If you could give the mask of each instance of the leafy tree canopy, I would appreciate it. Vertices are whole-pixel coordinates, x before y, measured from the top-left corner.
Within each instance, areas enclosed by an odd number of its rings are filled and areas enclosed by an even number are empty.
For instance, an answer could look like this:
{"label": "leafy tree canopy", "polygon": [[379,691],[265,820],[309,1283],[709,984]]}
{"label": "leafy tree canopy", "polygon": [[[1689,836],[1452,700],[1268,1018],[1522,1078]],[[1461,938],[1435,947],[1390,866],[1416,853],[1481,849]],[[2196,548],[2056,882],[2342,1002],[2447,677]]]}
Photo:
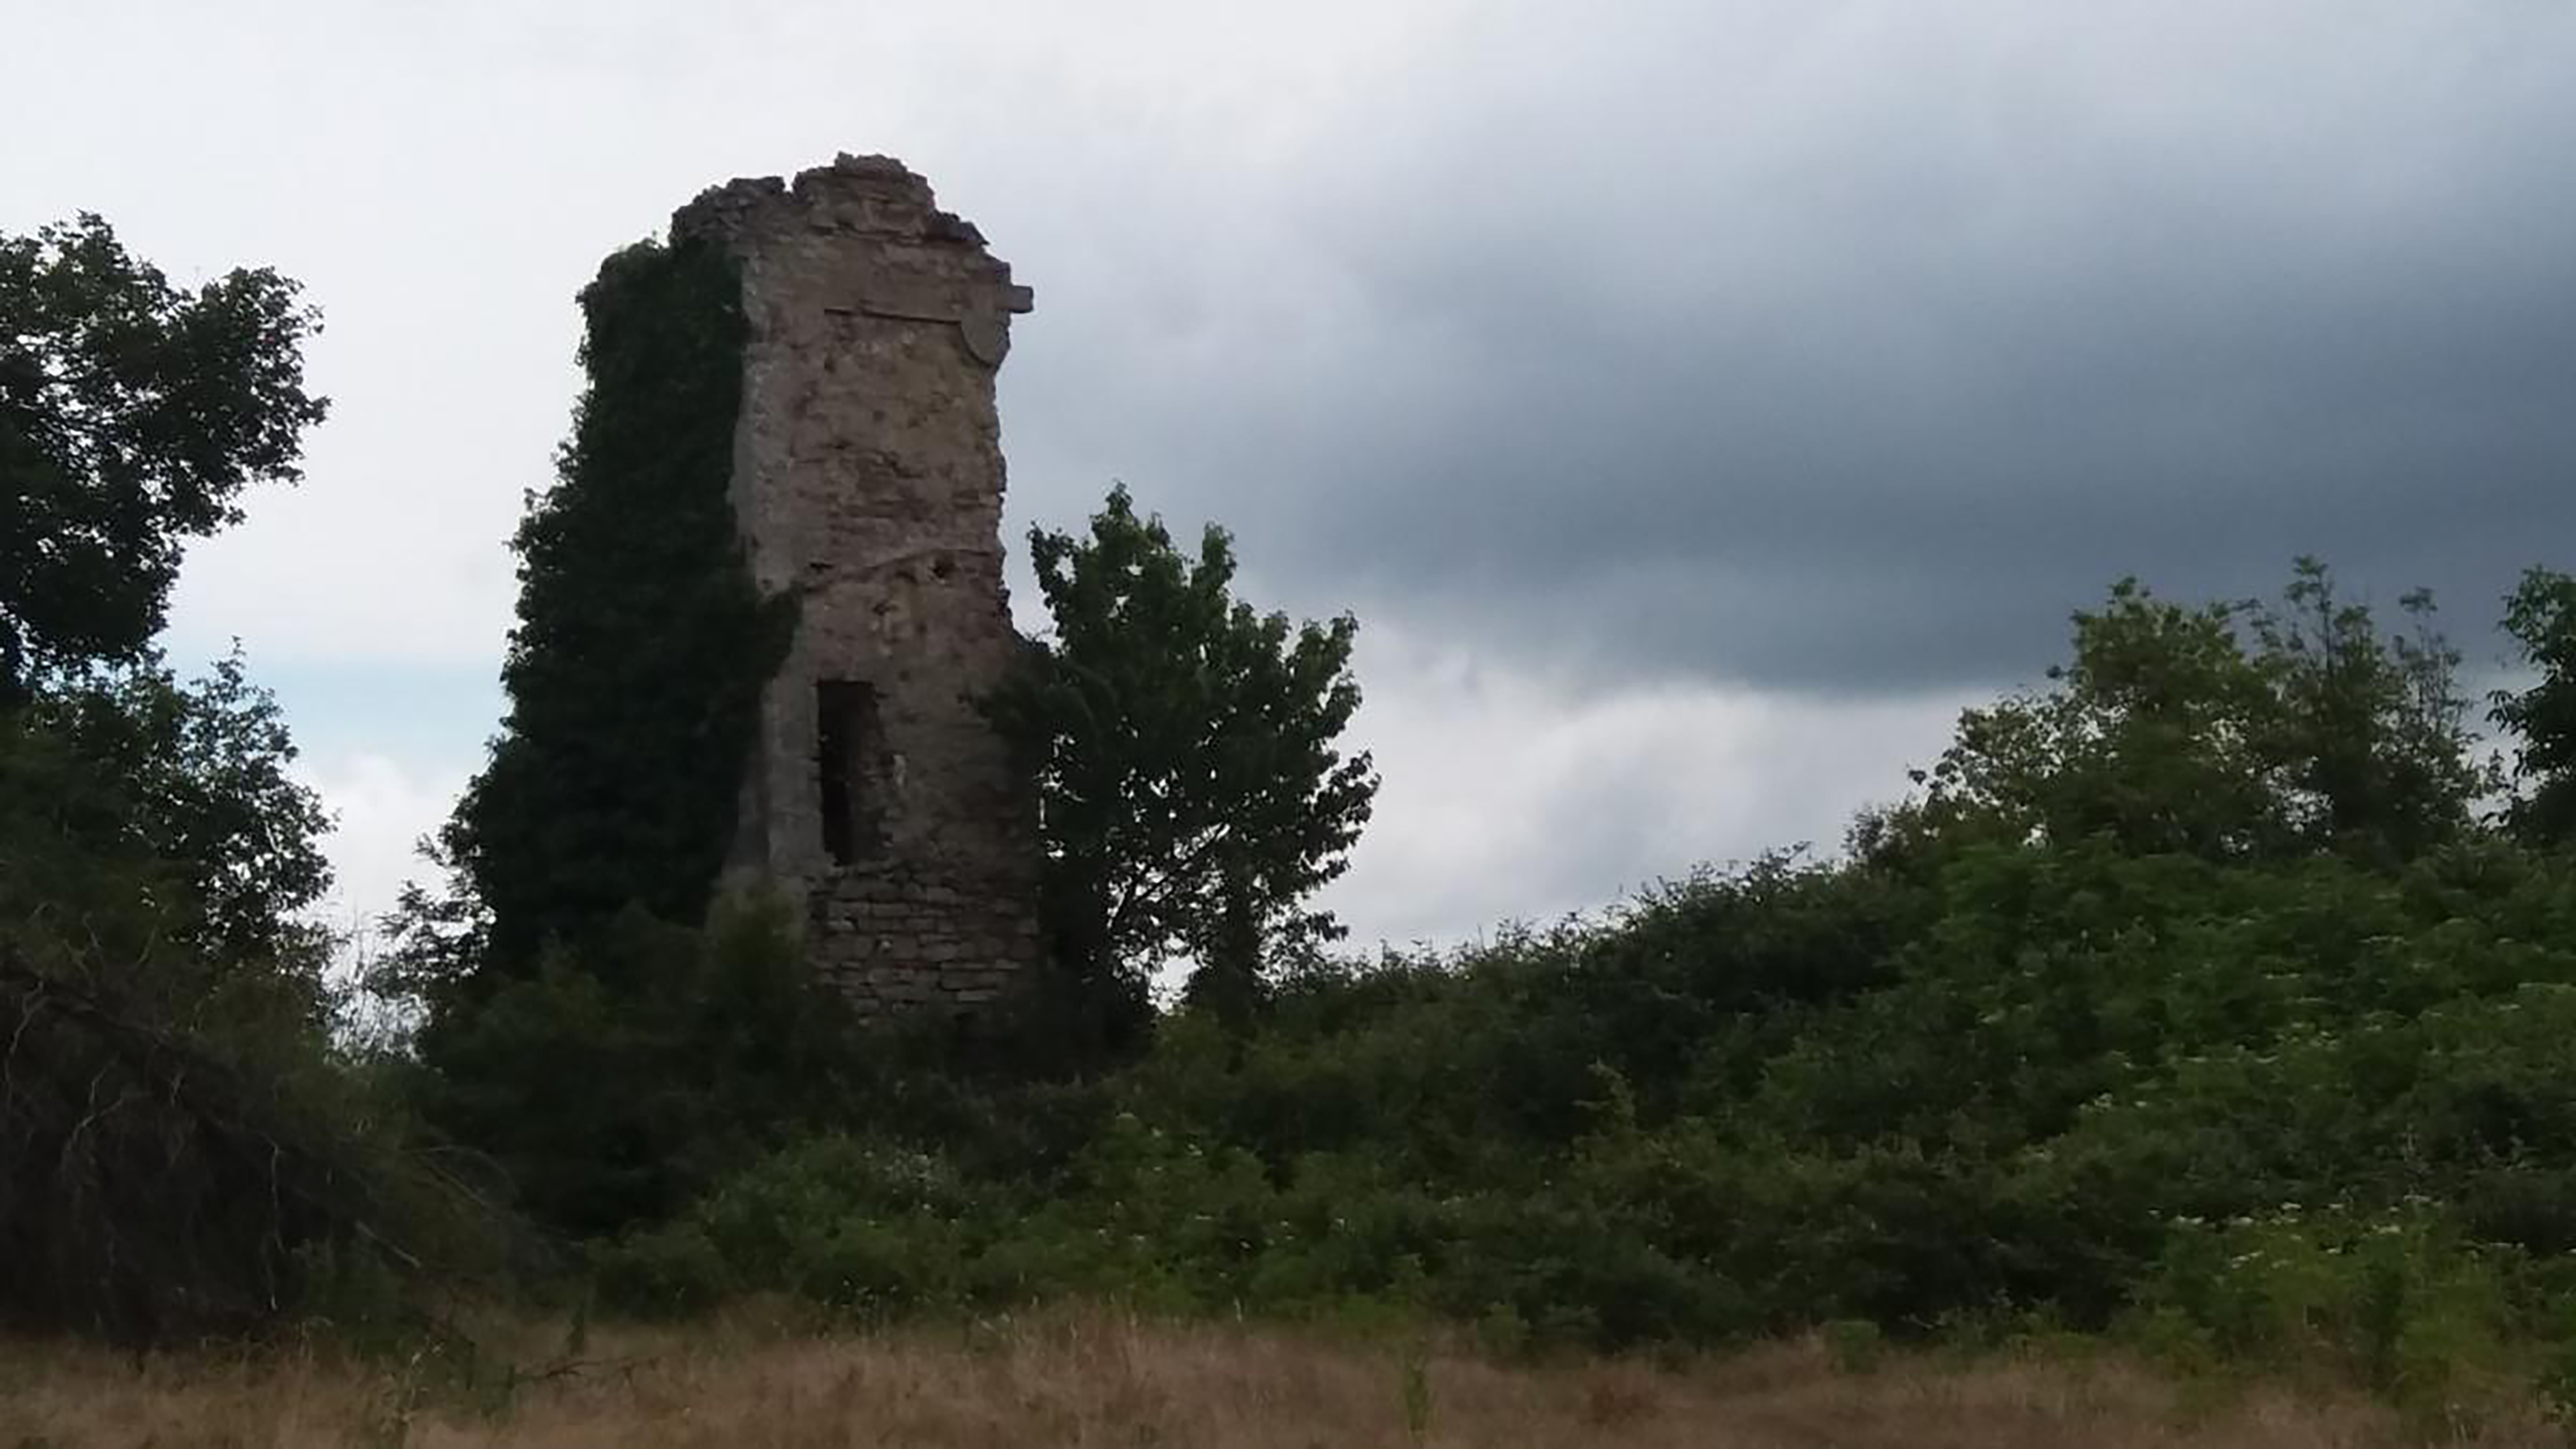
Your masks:
{"label": "leafy tree canopy", "polygon": [[1037,754],[1052,903],[1074,954],[1137,978],[1175,956],[1199,962],[1193,989],[1241,1006],[1267,958],[1340,933],[1330,916],[1307,906],[1312,892],[1343,873],[1378,786],[1367,753],[1345,757],[1336,744],[1361,700],[1348,666],[1357,626],[1350,616],[1298,625],[1232,597],[1236,566],[1229,534],[1209,525],[1194,556],[1184,554],[1158,517],[1139,517],[1123,485],[1112,490],[1085,537],[1033,528],[1029,546],[1054,629],[1031,668],[996,701],[997,716]]}
{"label": "leafy tree canopy", "polygon": [[449,1246],[492,1236],[469,1196],[401,1142],[400,1114],[371,1098],[329,1034],[335,995],[323,974],[329,939],[307,916],[328,882],[320,800],[288,772],[295,753],[273,699],[250,683],[237,652],[195,683],[181,683],[152,645],[185,542],[238,519],[237,496],[253,481],[296,479],[301,434],[325,409],[302,389],[301,345],[318,325],[292,282],[264,269],[238,271],[188,293],[124,251],[104,221],[86,216],[27,238],[0,237],[0,1043],[0,1258],[0,1321],[139,1337],[251,1325],[303,1306],[358,1264],[457,1267]]}
{"label": "leafy tree canopy", "polygon": [[210,675],[185,686],[152,655],[137,667],[105,672],[39,695],[17,718],[19,752],[8,768],[44,771],[20,793],[24,805],[41,811],[51,846],[27,845],[78,862],[120,857],[149,865],[169,875],[173,889],[160,892],[181,939],[207,960],[294,962],[309,970],[317,965],[325,934],[303,917],[329,885],[330,871],[319,845],[331,822],[317,795],[288,772],[296,752],[272,695],[249,682],[238,651],[218,663]]}
{"label": "leafy tree canopy", "polygon": [[2340,600],[2324,566],[2302,559],[2277,605],[2249,602],[2186,606],[2158,598],[2132,580],[2116,584],[2103,608],[2075,615],[2072,661],[2050,672],[2056,687],[1965,712],[1954,745],[1921,781],[1931,787],[1923,810],[1946,829],[1977,820],[2004,838],[2042,838],[2066,844],[2099,835],[2125,850],[2230,859],[2278,858],[2324,847],[2371,860],[2406,860],[2460,836],[2487,781],[2472,759],[2455,652],[2432,628],[2429,595],[2406,595],[2407,632],[2383,635],[2369,607]]}
{"label": "leafy tree canopy", "polygon": [[248,683],[237,655],[197,682],[183,684],[149,653],[138,663],[51,681],[22,706],[0,709],[0,1040],[7,1043],[0,1108],[0,1252],[25,1270],[0,1276],[0,1320],[138,1335],[248,1324],[306,1300],[317,1253],[354,1249],[371,1234],[409,1254],[430,1251],[413,1206],[446,1197],[434,1174],[400,1158],[389,1121],[369,1110],[327,1039],[335,999],[324,974],[329,938],[307,915],[328,882],[321,801],[288,772],[294,752],[270,696]]}
{"label": "leafy tree canopy", "polygon": [[2515,774],[2525,790],[2509,809],[2513,823],[2528,837],[2540,842],[2563,842],[2576,837],[2576,577],[2543,567],[2528,570],[2506,602],[2504,629],[2519,647],[2522,662],[2538,674],[2535,683],[2521,691],[2498,691],[2493,698],[2492,721],[2519,737]]}
{"label": "leafy tree canopy", "polygon": [[188,293],[127,252],[102,218],[85,214],[27,237],[0,236],[0,701],[24,694],[35,675],[101,660],[134,660],[160,625],[185,541],[239,520],[237,497],[252,481],[298,479],[302,431],[323,418],[327,402],[304,391],[301,345],[319,329],[318,313],[298,302],[299,285],[269,269],[237,269]]}

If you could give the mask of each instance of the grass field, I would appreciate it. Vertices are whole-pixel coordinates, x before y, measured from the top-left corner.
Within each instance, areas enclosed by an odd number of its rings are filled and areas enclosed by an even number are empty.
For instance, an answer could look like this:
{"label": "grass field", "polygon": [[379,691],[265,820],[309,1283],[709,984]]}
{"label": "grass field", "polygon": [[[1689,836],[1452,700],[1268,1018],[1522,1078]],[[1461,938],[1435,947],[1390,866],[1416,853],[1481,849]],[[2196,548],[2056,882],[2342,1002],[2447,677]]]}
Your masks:
{"label": "grass field", "polygon": [[1095,1314],[1051,1315],[1020,1324],[866,1337],[776,1333],[740,1327],[595,1333],[572,1355],[531,1338],[517,1370],[421,1357],[368,1365],[309,1349],[148,1356],[56,1343],[0,1343],[0,1449],[136,1446],[914,1446],[936,1449],[1047,1445],[1256,1449],[1387,1446],[1906,1446],[2019,1449],[2023,1446],[2266,1446],[2277,1449],[2410,1444],[2557,1445],[2567,1440],[2532,1407],[2489,1407],[2474,1424],[2440,1416],[2410,1420],[2358,1394],[2180,1384],[2115,1360],[1962,1362],[1899,1355],[1857,1371],[1810,1341],[1660,1368],[1626,1361],[1509,1366],[1458,1353],[1237,1328],[1172,1326]]}

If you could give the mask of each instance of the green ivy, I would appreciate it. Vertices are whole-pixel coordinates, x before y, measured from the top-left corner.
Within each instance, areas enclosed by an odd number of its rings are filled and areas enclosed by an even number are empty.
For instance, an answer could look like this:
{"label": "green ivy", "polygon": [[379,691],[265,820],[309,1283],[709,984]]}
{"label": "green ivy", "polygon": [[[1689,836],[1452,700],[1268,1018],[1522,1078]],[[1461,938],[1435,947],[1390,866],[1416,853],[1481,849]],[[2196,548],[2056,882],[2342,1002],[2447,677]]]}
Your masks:
{"label": "green ivy", "polygon": [[714,244],[643,242],[611,256],[579,298],[587,328],[580,358],[589,378],[553,489],[533,496],[514,541],[522,593],[503,675],[511,706],[486,768],[462,800],[445,842],[489,914],[482,982],[526,976],[549,940],[579,945],[628,904],[673,923],[700,919],[727,849],[762,687],[782,659],[793,624],[791,598],[763,599],[745,564],[728,495],[746,330],[736,264]]}

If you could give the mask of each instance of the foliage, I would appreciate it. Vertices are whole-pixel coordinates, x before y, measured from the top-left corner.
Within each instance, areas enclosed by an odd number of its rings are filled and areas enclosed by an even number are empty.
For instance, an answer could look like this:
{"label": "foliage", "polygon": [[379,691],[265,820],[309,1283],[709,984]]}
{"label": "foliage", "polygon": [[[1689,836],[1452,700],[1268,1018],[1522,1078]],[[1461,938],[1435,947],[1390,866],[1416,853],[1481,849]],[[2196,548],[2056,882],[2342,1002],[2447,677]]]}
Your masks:
{"label": "foliage", "polygon": [[325,823],[314,796],[284,772],[293,753],[269,696],[248,684],[237,656],[190,689],[153,663],[53,687],[0,719],[0,1163],[0,1250],[15,1267],[0,1286],[0,1319],[139,1337],[251,1324],[309,1304],[315,1292],[361,1271],[411,1277],[430,1261],[451,1272],[479,1256],[464,1239],[480,1214],[469,1196],[407,1147],[403,1114],[337,1055],[325,1032],[330,1002],[320,934],[300,918],[328,879],[315,842]]}
{"label": "foliage", "polygon": [[823,1120],[849,1099],[855,1028],[832,996],[811,988],[792,923],[779,903],[748,897],[721,901],[703,930],[671,926],[633,908],[621,914],[579,954],[555,947],[535,975],[502,985],[479,1010],[432,1024],[430,1071],[416,1085],[431,1119],[492,1157],[509,1177],[519,1206],[547,1228],[595,1234],[666,1215],[783,1132]]}
{"label": "foliage", "polygon": [[2566,842],[2576,838],[2576,576],[2536,567],[2528,570],[2506,602],[2504,629],[2520,648],[2522,662],[2538,674],[2536,681],[2523,691],[2498,690],[2493,698],[2492,721],[2520,738],[2515,774],[2526,791],[2511,805],[2511,821],[2527,838],[2542,842]]}
{"label": "foliage", "polygon": [[299,285],[269,269],[236,269],[187,293],[126,251],[103,218],[85,214],[28,236],[0,236],[0,704],[25,697],[34,680],[95,662],[135,660],[158,629],[185,543],[239,519],[237,496],[254,481],[298,479],[302,431],[323,418],[327,402],[304,392],[301,345],[319,330],[318,313],[298,302]]}
{"label": "foliage", "polygon": [[238,519],[238,495],[254,481],[296,479],[301,434],[325,409],[303,391],[301,346],[319,325],[292,282],[268,270],[238,270],[187,294],[123,250],[104,220],[86,216],[27,238],[0,238],[0,1258],[0,1318],[16,1326],[68,1327],[135,1339],[245,1327],[360,1296],[410,1309],[420,1288],[483,1263],[496,1226],[472,1196],[410,1145],[407,1113],[327,1035],[338,995],[324,973],[329,940],[307,915],[328,883],[320,800],[289,773],[295,751],[272,698],[250,683],[238,652],[183,686],[152,646],[184,542]]}
{"label": "foliage", "polygon": [[1334,1318],[1441,1315],[1511,1344],[1714,1342],[1821,1327],[1858,1362],[1888,1337],[2111,1332],[2186,1364],[2267,1364],[2348,1374],[2431,1413],[2572,1360],[2568,1257],[2576,1241],[2576,1099],[2562,1060],[2576,1021],[2576,882],[2556,859],[2479,825],[2447,647],[2425,629],[2388,636],[2303,565],[2281,609],[2176,607],[2127,586],[2077,624],[2074,657],[2050,691],[1972,712],[1926,796],[1866,818],[1841,857],[1780,855],[1666,884],[1615,912],[1444,956],[1307,961],[1279,977],[1248,1034],[1193,1006],[1167,1017],[1141,1059],[1051,1103],[1049,1145],[999,1137],[1030,1089],[965,1083],[984,1110],[875,1114],[781,1148],[602,1258],[619,1302],[671,1310],[747,1292],[786,1292],[868,1319],[1102,1294],[1153,1308]]}
{"label": "foliage", "polygon": [[[1211,527],[1190,555],[1117,489],[1083,535],[1031,535],[1054,634],[991,709],[1027,745],[1044,786],[1048,908],[1068,969],[972,1033],[921,1022],[861,1032],[811,980],[782,905],[712,895],[755,707],[792,622],[746,575],[725,497],[744,328],[732,266],[714,251],[647,244],[613,257],[583,297],[590,382],[559,472],[516,538],[524,584],[504,735],[438,844],[448,888],[413,890],[380,982],[425,1013],[416,1058],[356,1062],[330,1036],[316,800],[288,774],[292,743],[236,657],[183,687],[146,645],[182,541],[220,524],[250,480],[292,476],[303,398],[292,284],[251,272],[182,298],[92,220],[0,245],[0,451],[13,556],[0,582],[0,1247],[0,1318],[146,1337],[320,1310],[378,1323],[502,1234],[488,1208],[418,1147],[415,1109],[503,1171],[531,1221],[582,1239],[611,1305],[666,1314],[776,1292],[864,1322],[1073,1297],[1389,1325],[1446,1317],[1500,1346],[1710,1343],[1812,1328],[1856,1371],[1897,1338],[2103,1331],[2183,1362],[2322,1367],[2439,1414],[2506,1380],[2575,1378],[2576,887],[2562,852],[2576,814],[2576,582],[2533,570],[2504,620],[2535,678],[2491,703],[2519,750],[2505,829],[2476,815],[2499,781],[2475,762],[2451,650],[2414,594],[2394,632],[2303,559],[2277,603],[2174,604],[2130,581],[2074,620],[2071,656],[2045,687],[1969,711],[1918,795],[1861,818],[1841,855],[1779,854],[1665,883],[1612,912],[1446,954],[1336,959],[1312,893],[1342,871],[1377,782],[1338,742],[1357,705],[1350,619],[1298,625],[1235,600],[1231,540]],[[1098,1016],[1143,1010],[1146,973],[1186,957],[1194,988],[1132,1060],[1091,1076],[1026,1070],[1067,991]],[[1433,1405],[1416,1357],[1398,1381],[1407,1423],[1428,1433]]]}
{"label": "foliage", "polygon": [[1089,538],[1032,529],[1031,555],[1054,628],[1034,664],[993,702],[997,718],[1025,742],[1039,765],[1043,825],[1063,954],[1137,979],[1176,955],[1199,964],[1193,988],[1239,1018],[1259,992],[1263,965],[1339,932],[1329,916],[1304,904],[1315,889],[1339,876],[1368,813],[1377,782],[1365,752],[1346,759],[1335,745],[1361,697],[1347,669],[1357,623],[1348,617],[1293,627],[1285,613],[1263,614],[1231,596],[1236,567],[1230,536],[1210,525],[1193,557],[1183,555],[1158,517],[1139,517],[1121,486],[1091,520]]}
{"label": "foliage", "polygon": [[588,378],[554,488],[533,497],[514,541],[522,591],[503,675],[511,706],[486,768],[471,784],[441,842],[486,927],[458,1010],[507,981],[533,975],[550,940],[579,946],[631,904],[669,922],[698,921],[725,852],[760,692],[788,642],[789,603],[762,599],[743,562],[728,497],[744,328],[735,266],[715,245],[643,243],[611,256],[580,298],[587,329],[580,357]]}
{"label": "foliage", "polygon": [[728,496],[745,327],[734,263],[713,244],[644,242],[612,256],[581,295],[587,385],[552,489],[534,497],[513,543],[520,560],[520,608],[503,673],[511,708],[488,761],[432,850],[445,886],[407,888],[373,984],[420,1016],[418,1096],[433,1121],[507,1170],[523,1210],[549,1228],[587,1234],[663,1214],[833,1090],[842,1020],[805,981],[792,930],[770,907],[744,901],[709,914],[763,687],[788,644],[793,600],[762,598],[744,563]]}
{"label": "foliage", "polygon": [[352,1091],[351,1072],[336,1060],[298,995],[274,979],[240,972],[209,984],[167,979],[158,962],[111,959],[38,930],[0,933],[0,1036],[9,1041],[7,1086],[0,1090],[0,1146],[13,1168],[0,1182],[0,1245],[15,1266],[0,1294],[0,1317],[22,1326],[65,1326],[129,1339],[252,1326],[304,1308],[360,1265],[415,1287],[425,1266],[447,1275],[489,1254],[474,1240],[493,1231],[473,1197],[405,1145],[400,1112]]}
{"label": "foliage", "polygon": [[2248,606],[2259,643],[2256,658],[2271,676],[2278,717],[2271,751],[2293,799],[2291,819],[2301,839],[2364,858],[2406,860],[2461,837],[2470,822],[2472,803],[2491,782],[2473,762],[2465,698],[2455,679],[2461,655],[2434,629],[2434,603],[2428,590],[2409,591],[2398,602],[2410,628],[2382,636],[2369,607],[2339,600],[2328,570],[2313,558],[2301,558],[2277,608]]}
{"label": "foliage", "polygon": [[77,772],[31,785],[24,798],[53,806],[55,828],[83,834],[82,851],[126,849],[177,872],[193,913],[183,939],[210,960],[274,960],[313,969],[325,944],[322,932],[303,916],[329,885],[329,869],[318,844],[330,823],[317,794],[288,774],[296,753],[273,697],[250,682],[238,649],[193,685],[182,686],[153,653],[131,668],[94,671],[41,693],[27,705],[22,722],[27,742],[51,740],[80,760]]}
{"label": "foliage", "polygon": [[2482,1374],[2501,1377],[2511,1372],[2512,1294],[2500,1266],[2436,1214],[2412,1203],[2368,1214],[2288,1203],[2214,1223],[2191,1217],[2176,1220],[2139,1298],[2140,1330],[2168,1354],[2206,1353],[2223,1361],[2318,1362],[2403,1401],[2439,1406]]}
{"label": "foliage", "polygon": [[[1144,1060],[1100,1085],[1074,1151],[1054,1162],[979,1149],[970,1124],[875,1117],[872,1137],[795,1143],[609,1255],[610,1284],[630,1306],[687,1307],[746,1292],[789,1292],[867,1318],[1106,1294],[1156,1308],[1342,1318],[1371,1305],[1511,1327],[1513,1342],[1726,1341],[1849,1320],[1915,1336],[1995,1318],[2133,1333],[2164,1350],[2200,1342],[2214,1361],[2326,1362],[2415,1393],[2444,1361],[2501,1364],[2560,1333],[2549,1272],[2576,1238],[2566,1187],[2576,1169],[2576,1113],[2560,1067],[2576,968],[2574,889],[2509,847],[2427,862],[2391,879],[2331,856],[2269,868],[1987,847],[1949,868],[1942,917],[1892,945],[1879,971],[1797,997],[1753,985],[1788,969],[1800,940],[1825,964],[1846,935],[1812,929],[1829,915],[1885,920],[1887,882],[1854,865],[1761,866],[1701,883],[1624,917],[1465,953],[1298,980],[1244,1038],[1189,1012],[1167,1023]],[[2407,1222],[2403,1295],[2381,1303],[2381,1259],[2307,1249],[2314,1316],[2247,1328],[2236,1304],[2281,1291],[2239,1276],[2183,1293],[2176,1244],[2195,1222],[2272,1221],[2287,1202],[2367,1223]],[[1764,943],[1746,922],[1793,908],[1808,920]]]}
{"label": "foliage", "polygon": [[[2324,848],[2378,861],[2404,861],[2462,836],[2487,780],[2471,761],[2455,652],[2430,629],[2431,599],[2419,591],[2402,600],[2413,632],[2382,637],[2368,607],[2338,601],[2327,570],[2302,558],[2278,608],[2252,603],[2186,606],[2159,599],[2131,579],[2115,586],[2104,609],[2075,615],[2073,661],[2051,673],[2058,687],[1966,712],[1954,744],[1920,782],[1929,788],[1921,810],[1935,834],[1971,829],[1986,837],[2068,843],[2101,835],[2131,853],[2181,852],[2215,860],[2281,859]],[[1879,844],[1908,825],[1902,814],[1871,823]]]}

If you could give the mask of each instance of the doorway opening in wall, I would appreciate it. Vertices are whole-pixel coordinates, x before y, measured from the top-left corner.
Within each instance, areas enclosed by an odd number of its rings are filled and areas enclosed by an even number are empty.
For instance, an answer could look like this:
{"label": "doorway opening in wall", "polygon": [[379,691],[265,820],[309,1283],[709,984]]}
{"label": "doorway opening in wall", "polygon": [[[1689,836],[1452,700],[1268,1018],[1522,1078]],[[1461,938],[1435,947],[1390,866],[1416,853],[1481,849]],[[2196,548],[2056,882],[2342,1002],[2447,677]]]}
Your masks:
{"label": "doorway opening in wall", "polygon": [[824,680],[816,682],[817,778],[824,850],[837,865],[848,865],[877,856],[883,850],[885,793],[883,728],[877,692],[872,685],[858,681]]}

